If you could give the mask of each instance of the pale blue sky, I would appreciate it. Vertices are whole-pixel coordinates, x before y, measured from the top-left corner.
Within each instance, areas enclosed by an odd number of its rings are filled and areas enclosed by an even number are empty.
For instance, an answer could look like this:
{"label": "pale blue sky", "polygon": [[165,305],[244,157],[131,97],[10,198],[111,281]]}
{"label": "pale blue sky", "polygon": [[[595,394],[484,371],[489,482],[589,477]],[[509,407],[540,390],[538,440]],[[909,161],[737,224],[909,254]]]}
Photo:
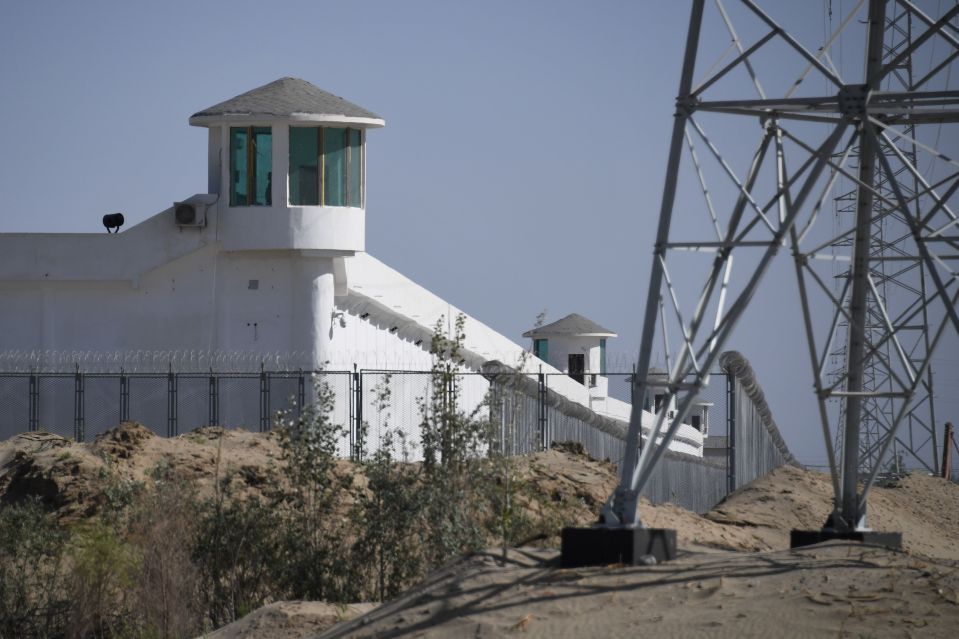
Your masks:
{"label": "pale blue sky", "polygon": [[[609,349],[623,366],[635,359],[673,110],[689,10],[686,2],[597,1],[421,2],[157,2],[9,0],[0,4],[0,117],[6,125],[0,157],[0,232],[101,231],[101,215],[122,210],[129,226],[206,187],[206,131],[187,125],[191,113],[282,76],[300,77],[380,114],[388,125],[368,135],[367,249],[370,253],[517,341],[544,307],[550,321],[576,311],[620,333]],[[731,345],[752,360],[789,445],[804,460],[820,464],[824,460],[788,252],[784,252]],[[770,11],[815,47],[822,41],[828,2],[772,3]],[[959,384],[959,357],[953,340],[943,355],[943,386]],[[942,412],[957,417],[959,402],[943,393]]]}

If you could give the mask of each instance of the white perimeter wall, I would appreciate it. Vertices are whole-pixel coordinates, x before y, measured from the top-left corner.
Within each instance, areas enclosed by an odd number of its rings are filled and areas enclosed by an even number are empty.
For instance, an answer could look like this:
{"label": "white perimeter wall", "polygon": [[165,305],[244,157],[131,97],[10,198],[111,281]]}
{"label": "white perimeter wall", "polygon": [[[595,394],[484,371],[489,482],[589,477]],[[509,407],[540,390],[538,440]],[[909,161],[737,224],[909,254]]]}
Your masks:
{"label": "white perimeter wall", "polygon": [[[315,351],[314,318],[310,305],[318,301],[312,282],[328,273],[329,291],[324,291],[333,302],[333,258],[303,257],[292,251],[221,252],[211,245],[143,274],[138,281],[0,281],[0,295],[3,311],[0,315],[0,350],[64,350],[97,351],[138,350]],[[257,282],[255,290],[250,288],[251,279]]]}

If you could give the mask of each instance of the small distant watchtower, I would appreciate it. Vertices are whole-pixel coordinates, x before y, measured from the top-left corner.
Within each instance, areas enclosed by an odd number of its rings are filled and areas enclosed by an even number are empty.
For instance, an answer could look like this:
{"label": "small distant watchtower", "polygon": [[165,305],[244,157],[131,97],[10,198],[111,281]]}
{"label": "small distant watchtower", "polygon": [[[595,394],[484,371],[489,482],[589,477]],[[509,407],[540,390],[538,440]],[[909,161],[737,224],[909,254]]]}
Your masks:
{"label": "small distant watchtower", "polygon": [[608,387],[606,353],[607,338],[616,337],[615,333],[580,315],[574,313],[550,324],[529,330],[522,335],[533,340],[532,349],[533,354],[553,367],[566,373],[575,380],[596,390],[596,396],[606,396]]}

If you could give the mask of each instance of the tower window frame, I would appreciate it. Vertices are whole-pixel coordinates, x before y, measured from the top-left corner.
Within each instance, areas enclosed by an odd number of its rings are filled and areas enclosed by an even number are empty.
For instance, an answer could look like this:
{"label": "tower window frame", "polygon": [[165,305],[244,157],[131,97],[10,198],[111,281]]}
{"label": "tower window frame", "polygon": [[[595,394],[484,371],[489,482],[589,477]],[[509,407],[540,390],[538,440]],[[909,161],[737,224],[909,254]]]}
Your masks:
{"label": "tower window frame", "polygon": [[599,342],[600,344],[600,376],[607,376],[607,338],[600,338]]}
{"label": "tower window frame", "polygon": [[[319,126],[291,126],[289,128],[289,157],[288,202],[290,206],[336,206],[363,208],[365,187],[365,131],[359,128]],[[315,132],[316,138],[311,140],[309,132]],[[339,147],[334,136],[340,136]],[[315,158],[315,165],[308,162]]]}
{"label": "tower window frame", "polygon": [[535,356],[545,362],[548,362],[548,339],[544,338],[536,338],[534,341],[534,346],[533,351]]}
{"label": "tower window frame", "polygon": [[[230,207],[263,206],[272,206],[273,134],[271,126],[246,125],[229,127]],[[257,140],[265,136],[269,141],[265,149],[259,149]],[[242,151],[243,155],[238,155],[238,135],[245,141],[245,147]],[[237,161],[242,157],[242,170]],[[244,171],[244,176],[240,180],[240,170]],[[262,190],[263,198],[256,197]],[[265,176],[262,180],[257,178]],[[237,188],[242,185],[243,189]]]}

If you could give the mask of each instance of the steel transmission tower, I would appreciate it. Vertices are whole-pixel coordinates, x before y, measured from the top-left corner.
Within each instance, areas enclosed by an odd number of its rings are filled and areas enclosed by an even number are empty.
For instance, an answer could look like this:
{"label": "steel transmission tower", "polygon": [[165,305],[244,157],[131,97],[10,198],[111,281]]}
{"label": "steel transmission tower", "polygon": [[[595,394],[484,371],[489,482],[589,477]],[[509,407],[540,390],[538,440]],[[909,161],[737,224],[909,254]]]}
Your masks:
{"label": "steel transmission tower", "polygon": [[[892,445],[906,446],[900,427],[916,420],[931,392],[931,359],[947,331],[959,336],[959,219],[956,215],[959,163],[937,149],[938,142],[957,141],[959,91],[949,90],[950,67],[959,55],[958,5],[933,18],[909,0],[860,0],[818,48],[808,49],[752,0],[693,0],[654,250],[637,370],[649,371],[657,330],[668,321],[660,315],[660,298],[677,343],[670,357],[669,388],[664,407],[676,396],[678,410],[671,420],[662,410],[645,445],[640,449],[641,408],[649,383],[642,375],[635,379],[634,402],[620,484],[604,508],[602,521],[607,529],[638,528],[637,499],[708,377],[739,319],[743,316],[778,252],[790,253],[804,329],[795,339],[805,341],[835,497],[834,510],[824,528],[838,532],[863,530],[869,491]],[[862,43],[856,77],[844,78],[830,53],[841,36]],[[837,195],[840,179],[852,185],[851,210],[837,229],[826,210]],[[830,376],[830,358],[842,342],[843,364],[839,376]],[[892,37],[904,20],[911,22],[909,38]],[[836,272],[843,273],[838,292],[831,281]],[[876,426],[861,438],[864,419]],[[729,47],[710,56],[720,39]],[[709,68],[696,80],[698,63]],[[833,446],[841,431],[842,450]],[[746,142],[749,155],[737,158]]]}
{"label": "steel transmission tower", "polygon": [[[898,211],[884,203],[897,197],[881,165],[877,172],[875,188],[883,196],[872,201],[875,211],[870,250],[870,274],[876,284],[874,293],[868,293],[865,331],[874,343],[881,342],[885,327],[882,309],[889,309],[894,317],[895,309],[922,308],[921,318],[898,327],[901,342],[915,365],[922,362],[930,344],[928,313],[920,303],[927,293],[926,268],[921,258],[913,260],[887,260],[910,255],[912,251],[908,245],[912,239]],[[897,464],[902,457],[934,474],[939,474],[939,463],[933,369],[929,366],[912,406],[907,413],[892,444],[890,464]],[[894,3],[887,9],[883,58],[883,64],[896,63],[883,83],[886,91],[914,91],[918,79],[913,72],[913,56],[900,57],[899,53],[912,47],[913,15],[909,10]],[[895,413],[892,398],[876,395],[863,398],[859,442],[859,475],[866,475],[883,461],[878,456],[884,436],[888,434]],[[872,391],[891,390],[895,388],[893,379],[887,374],[881,360],[895,357],[891,344],[886,340],[877,353],[866,353],[863,364],[863,388]],[[904,165],[895,164],[896,181],[915,209],[916,195],[921,189],[916,176],[908,173]],[[837,229],[845,226],[846,216],[854,216],[858,191],[850,190],[836,198]],[[918,156],[916,143],[908,141],[916,138],[916,125],[911,122],[903,127],[906,138],[897,141],[898,151],[915,167]],[[833,371],[831,379],[842,384],[846,367],[846,342],[842,340],[835,353],[835,360],[842,365]],[[884,143],[880,150],[894,165],[897,152]],[[838,277],[838,293],[852,272],[847,267]],[[847,236],[837,240],[837,248],[849,248],[852,239]],[[836,432],[836,449],[842,451],[844,430]],[[843,319],[840,324],[841,333],[848,334],[849,322]],[[843,410],[838,418],[840,422],[846,417]]]}

